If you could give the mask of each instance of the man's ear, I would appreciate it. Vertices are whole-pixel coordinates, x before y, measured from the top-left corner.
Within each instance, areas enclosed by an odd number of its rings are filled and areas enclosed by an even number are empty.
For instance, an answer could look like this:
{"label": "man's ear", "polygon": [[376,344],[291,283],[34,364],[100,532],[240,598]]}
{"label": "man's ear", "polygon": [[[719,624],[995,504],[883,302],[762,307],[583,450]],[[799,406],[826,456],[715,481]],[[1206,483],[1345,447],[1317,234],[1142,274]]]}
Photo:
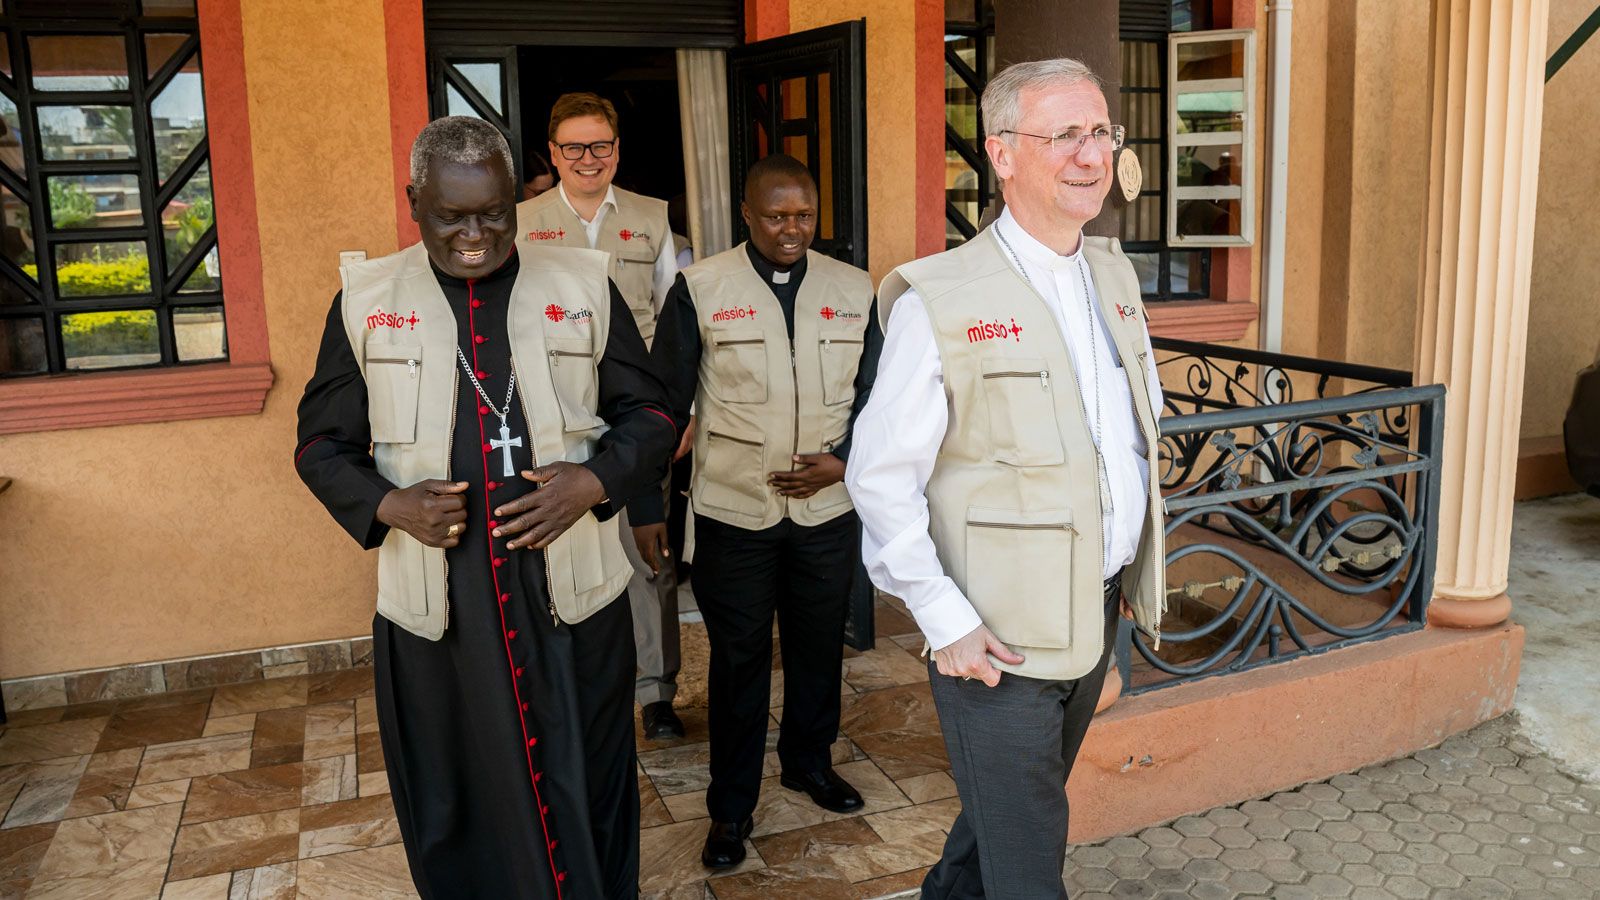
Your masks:
{"label": "man's ear", "polygon": [[412,221],[419,222],[420,218],[418,208],[418,192],[414,185],[408,184],[405,188]]}
{"label": "man's ear", "polygon": [[1006,179],[1011,176],[1014,165],[1012,155],[1015,149],[999,135],[990,135],[985,138],[984,147],[990,160],[992,169],[997,178]]}
{"label": "man's ear", "polygon": [[753,230],[754,226],[751,213],[747,202],[741,201],[740,208],[741,216],[747,227]]}

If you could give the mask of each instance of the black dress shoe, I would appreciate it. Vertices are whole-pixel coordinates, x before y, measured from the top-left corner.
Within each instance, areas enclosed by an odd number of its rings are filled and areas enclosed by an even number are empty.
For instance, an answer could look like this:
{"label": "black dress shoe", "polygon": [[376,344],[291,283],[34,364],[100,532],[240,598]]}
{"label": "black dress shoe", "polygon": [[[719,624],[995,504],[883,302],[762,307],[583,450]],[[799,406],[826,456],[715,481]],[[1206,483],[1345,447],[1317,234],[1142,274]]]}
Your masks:
{"label": "black dress shoe", "polygon": [[685,737],[684,724],[673,709],[670,701],[660,701],[643,706],[642,723],[644,737],[648,740],[660,740]]}
{"label": "black dress shoe", "polygon": [[845,813],[857,810],[863,806],[863,800],[856,790],[830,767],[822,770],[806,773],[781,773],[780,785],[791,790],[805,792],[815,804],[826,810],[838,813]]}
{"label": "black dress shoe", "polygon": [[701,855],[703,865],[714,870],[735,867],[746,859],[744,841],[753,831],[753,817],[746,817],[742,823],[726,823],[713,821],[708,833]]}

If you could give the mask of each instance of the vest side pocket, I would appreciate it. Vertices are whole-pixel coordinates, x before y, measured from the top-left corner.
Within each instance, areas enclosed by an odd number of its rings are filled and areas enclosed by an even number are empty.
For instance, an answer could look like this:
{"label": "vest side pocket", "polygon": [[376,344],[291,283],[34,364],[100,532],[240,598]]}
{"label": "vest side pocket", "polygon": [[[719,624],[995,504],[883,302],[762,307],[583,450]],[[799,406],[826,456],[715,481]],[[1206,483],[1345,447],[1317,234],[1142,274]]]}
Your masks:
{"label": "vest side pocket", "polygon": [[602,421],[592,413],[598,406],[598,379],[592,339],[580,337],[576,338],[548,337],[545,342],[550,375],[561,412],[565,431],[570,432],[588,431],[599,426]]}
{"label": "vest side pocket", "polygon": [[721,399],[730,403],[765,403],[769,395],[766,333],[757,329],[744,331],[712,332],[710,368],[717,374],[707,387]]}
{"label": "vest side pocket", "polygon": [[[1071,648],[1073,551],[1076,535],[1069,510],[1048,510],[1032,512],[968,507],[966,534],[965,583],[961,586],[986,627],[1007,645],[1051,649]],[[1024,572],[1031,589],[1024,588],[1017,573]]]}
{"label": "vest side pocket", "polygon": [[648,341],[653,337],[657,317],[653,304],[655,254],[650,251],[649,245],[629,240],[618,250],[613,253],[610,271],[643,337]]}
{"label": "vest side pocket", "polygon": [[981,377],[989,416],[990,432],[997,461],[1014,466],[1048,466],[1062,464],[1065,460],[1056,411],[1056,405],[1048,364],[1041,358],[988,357],[981,360]]}
{"label": "vest side pocket", "polygon": [[364,376],[367,383],[369,424],[373,443],[415,443],[423,354],[422,344],[394,344],[370,342],[366,345]]}
{"label": "vest side pocket", "polygon": [[703,476],[695,499],[710,506],[749,516],[761,516],[765,511],[768,500],[768,489],[765,482],[764,441],[732,435],[720,430],[708,430],[706,458],[700,465]]}
{"label": "vest side pocket", "polygon": [[854,399],[854,384],[864,346],[864,336],[859,333],[819,334],[820,365],[824,405],[834,405],[848,403]]}

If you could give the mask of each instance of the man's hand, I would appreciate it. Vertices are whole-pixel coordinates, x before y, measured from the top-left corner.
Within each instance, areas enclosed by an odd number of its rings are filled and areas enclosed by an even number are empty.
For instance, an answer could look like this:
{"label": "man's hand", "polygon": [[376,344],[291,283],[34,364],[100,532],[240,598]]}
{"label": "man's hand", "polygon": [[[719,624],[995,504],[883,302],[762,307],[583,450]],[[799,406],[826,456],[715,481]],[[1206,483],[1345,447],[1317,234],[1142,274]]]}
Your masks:
{"label": "man's hand", "polygon": [[520,535],[507,543],[507,548],[513,550],[526,548],[543,549],[558,537],[580,517],[605,498],[604,488],[593,473],[581,465],[564,461],[550,464],[519,474],[539,487],[519,498],[496,508],[493,514],[503,521],[492,532],[493,538]]}
{"label": "man's hand", "polygon": [[1132,608],[1125,596],[1120,599],[1120,613],[1122,617],[1132,621],[1137,621]]}
{"label": "man's hand", "polygon": [[428,479],[407,487],[391,490],[381,501],[376,513],[377,519],[384,524],[403,531],[428,547],[449,548],[457,546],[466,527],[467,513],[463,495],[469,483]]}
{"label": "man's hand", "polygon": [[979,679],[989,687],[997,687],[1002,673],[992,665],[989,659],[990,655],[1009,665],[1018,665],[1024,661],[1024,656],[1015,653],[1002,643],[984,625],[979,625],[976,629],[956,641],[933,653],[938,673],[945,675]]}
{"label": "man's hand", "polygon": [[637,548],[641,557],[650,568],[653,574],[659,574],[661,568],[670,557],[670,550],[668,540],[668,530],[665,522],[647,525],[635,526],[632,529]]}
{"label": "man's hand", "polygon": [[672,459],[675,463],[689,453],[692,449],[697,417],[691,415],[678,445]]}
{"label": "man's hand", "polygon": [[792,459],[799,468],[793,471],[769,473],[769,484],[777,488],[779,494],[795,499],[807,498],[824,488],[843,480],[846,468],[845,463],[831,453],[794,455]]}

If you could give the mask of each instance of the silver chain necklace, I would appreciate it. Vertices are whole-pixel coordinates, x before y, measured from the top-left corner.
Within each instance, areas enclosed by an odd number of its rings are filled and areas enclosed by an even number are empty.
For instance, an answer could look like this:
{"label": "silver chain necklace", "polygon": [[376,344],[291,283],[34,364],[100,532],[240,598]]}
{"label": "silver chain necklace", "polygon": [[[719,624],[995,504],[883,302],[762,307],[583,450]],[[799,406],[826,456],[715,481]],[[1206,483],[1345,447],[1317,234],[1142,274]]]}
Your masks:
{"label": "silver chain necklace", "polygon": [[458,344],[457,353],[460,364],[485,406],[498,417],[500,424],[499,433],[500,437],[489,441],[491,449],[502,450],[502,477],[511,477],[515,475],[515,469],[511,456],[511,447],[521,448],[524,444],[521,436],[512,439],[507,421],[515,391],[516,375],[515,368],[508,363],[510,373],[505,401],[503,410],[495,406],[479,381],[472,367]]}
{"label": "silver chain necklace", "polygon": [[[1083,260],[1080,237],[1080,249],[1076,265],[1083,287],[1084,302],[1088,319],[1088,331],[1091,359],[1089,368],[1092,376],[1091,388],[1095,406],[1095,417],[1091,427],[1091,434],[1096,454],[1097,479],[1102,511],[1111,510],[1112,504],[1108,473],[1102,448],[1103,414],[1101,393],[1099,389],[1097,332],[1098,328]],[[1034,292],[1039,295],[1038,289],[1028,274],[1017,253],[998,227],[993,231],[1010,255],[1019,273]]]}

